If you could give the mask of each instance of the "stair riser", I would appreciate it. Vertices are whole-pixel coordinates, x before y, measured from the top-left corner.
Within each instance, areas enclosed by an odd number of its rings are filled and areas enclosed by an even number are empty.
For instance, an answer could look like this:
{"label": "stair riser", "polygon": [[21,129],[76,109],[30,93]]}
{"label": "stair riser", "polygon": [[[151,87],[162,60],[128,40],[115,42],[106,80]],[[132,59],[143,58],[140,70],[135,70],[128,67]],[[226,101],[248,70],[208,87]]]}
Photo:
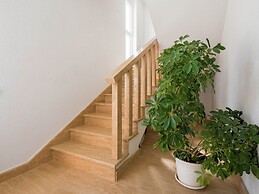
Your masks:
{"label": "stair riser", "polygon": [[79,143],[84,143],[88,145],[102,146],[105,147],[111,147],[111,138],[107,137],[102,137],[95,135],[82,133],[76,132],[71,131],[71,140],[75,141]]}
{"label": "stair riser", "polygon": [[[101,113],[110,113],[111,115],[112,111],[112,106],[110,105],[96,105],[96,112]],[[122,115],[124,115],[124,107],[122,107]]]}
{"label": "stair riser", "polygon": [[110,95],[105,95],[105,102],[107,102],[111,103],[112,101],[112,96]]}
{"label": "stair riser", "polygon": [[[105,95],[105,102],[111,103],[112,101],[112,95]],[[123,96],[122,99],[122,103],[126,102],[125,101]]]}
{"label": "stair riser", "polygon": [[[112,119],[108,119],[98,118],[85,116],[85,123],[88,125],[103,127],[103,128],[110,129],[112,128]],[[123,120],[122,123],[122,128],[126,128]]]}
{"label": "stair riser", "polygon": [[113,182],[116,180],[115,169],[114,169],[111,167],[95,162],[95,161],[78,158],[61,152],[55,151],[52,152],[53,159],[59,162],[63,165],[64,165],[78,169],[79,169],[88,173],[90,173],[97,176]]}
{"label": "stair riser", "polygon": [[85,116],[85,122],[87,125],[96,126],[103,127],[108,129],[112,128],[112,120],[110,119],[97,118]]}
{"label": "stair riser", "polygon": [[[105,102],[107,102],[111,103],[112,101],[112,95],[105,95]],[[124,94],[124,90],[123,92],[122,101],[123,104],[125,101]]]}
{"label": "stair riser", "polygon": [[112,111],[112,106],[106,105],[96,105],[96,112],[101,113],[110,113],[111,115]]}

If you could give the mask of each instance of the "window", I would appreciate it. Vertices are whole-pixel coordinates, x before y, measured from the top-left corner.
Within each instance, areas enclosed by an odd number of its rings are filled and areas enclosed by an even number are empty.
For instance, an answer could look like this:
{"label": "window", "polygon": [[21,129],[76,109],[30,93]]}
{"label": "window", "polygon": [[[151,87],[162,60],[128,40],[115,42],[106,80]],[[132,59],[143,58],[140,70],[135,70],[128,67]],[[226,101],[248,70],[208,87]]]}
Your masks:
{"label": "window", "polygon": [[125,24],[126,32],[126,58],[130,57],[136,50],[136,34],[135,36],[136,29],[136,25],[135,19],[136,21],[135,12],[135,0],[126,0],[126,18]]}

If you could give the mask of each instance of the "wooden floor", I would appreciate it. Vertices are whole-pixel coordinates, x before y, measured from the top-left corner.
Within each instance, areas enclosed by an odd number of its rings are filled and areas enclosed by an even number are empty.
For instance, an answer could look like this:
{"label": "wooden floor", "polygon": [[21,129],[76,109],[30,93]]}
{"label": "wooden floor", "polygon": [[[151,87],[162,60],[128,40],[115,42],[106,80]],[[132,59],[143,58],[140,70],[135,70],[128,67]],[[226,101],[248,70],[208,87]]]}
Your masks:
{"label": "wooden floor", "polygon": [[140,154],[121,177],[119,181],[114,183],[74,169],[60,165],[57,161],[51,161],[29,171],[12,179],[0,184],[0,193],[3,194],[79,194],[94,194],[99,193],[122,194],[126,194],[130,193],[135,194],[139,193],[156,194],[168,193],[175,194],[194,194],[198,193],[213,194],[240,194],[235,184],[235,178],[229,179],[223,182],[215,178],[213,178],[212,184],[202,190],[196,191],[187,189],[178,184],[174,178],[175,170],[175,165],[170,155],[162,153],[158,150],[154,150],[152,146],[156,138],[154,134],[148,131]]}

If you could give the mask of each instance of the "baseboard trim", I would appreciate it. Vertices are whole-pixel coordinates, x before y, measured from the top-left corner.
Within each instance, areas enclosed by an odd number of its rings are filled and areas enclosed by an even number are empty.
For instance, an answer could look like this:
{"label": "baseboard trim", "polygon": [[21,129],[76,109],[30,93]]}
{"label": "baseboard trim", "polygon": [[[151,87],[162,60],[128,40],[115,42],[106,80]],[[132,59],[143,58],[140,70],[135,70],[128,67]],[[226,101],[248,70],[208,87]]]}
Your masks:
{"label": "baseboard trim", "polygon": [[8,170],[1,173],[0,174],[0,183],[4,182],[17,176],[24,173],[29,170],[30,170],[44,163],[49,161],[51,159],[49,158],[45,158],[44,160],[42,157],[40,161],[35,161],[37,160],[30,161],[13,168]]}

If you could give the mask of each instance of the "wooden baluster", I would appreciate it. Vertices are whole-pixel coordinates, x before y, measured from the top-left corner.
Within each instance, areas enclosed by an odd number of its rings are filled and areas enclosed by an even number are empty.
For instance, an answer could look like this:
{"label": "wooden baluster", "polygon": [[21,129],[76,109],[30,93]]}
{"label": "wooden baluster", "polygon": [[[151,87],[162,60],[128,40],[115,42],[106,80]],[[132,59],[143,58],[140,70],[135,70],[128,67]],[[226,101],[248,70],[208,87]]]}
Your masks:
{"label": "wooden baluster", "polygon": [[150,97],[152,94],[152,66],[151,62],[150,49],[147,53],[147,95]]}
{"label": "wooden baluster", "polygon": [[132,107],[133,103],[132,94],[133,93],[132,86],[133,88],[132,81],[132,69],[125,74],[125,95],[124,110],[125,126],[123,135],[123,139],[128,139],[132,134]]}
{"label": "wooden baluster", "polygon": [[141,110],[142,108],[141,113],[141,118],[144,118],[145,116],[145,105],[147,90],[147,78],[146,74],[147,72],[146,59],[145,61],[146,57],[147,56],[143,56],[141,59]]}
{"label": "wooden baluster", "polygon": [[153,94],[156,84],[156,67],[155,52],[155,47],[154,47],[155,45],[151,47],[151,53],[152,67],[152,94]]}
{"label": "wooden baluster", "polygon": [[[155,48],[155,53],[156,65],[156,69],[160,68],[159,67],[159,64],[157,58],[158,60],[159,54],[159,46],[157,42],[156,41]],[[160,79],[160,73],[156,72],[156,86],[158,86],[158,82]]]}
{"label": "wooden baluster", "polygon": [[117,160],[121,158],[122,156],[122,81],[121,79],[114,83],[112,85],[112,155],[113,159]]}
{"label": "wooden baluster", "polygon": [[133,105],[134,103],[133,112],[133,119],[136,125],[133,129],[133,134],[136,134],[138,131],[138,122],[140,118],[140,63],[139,61],[133,66],[134,70],[134,88]]}

